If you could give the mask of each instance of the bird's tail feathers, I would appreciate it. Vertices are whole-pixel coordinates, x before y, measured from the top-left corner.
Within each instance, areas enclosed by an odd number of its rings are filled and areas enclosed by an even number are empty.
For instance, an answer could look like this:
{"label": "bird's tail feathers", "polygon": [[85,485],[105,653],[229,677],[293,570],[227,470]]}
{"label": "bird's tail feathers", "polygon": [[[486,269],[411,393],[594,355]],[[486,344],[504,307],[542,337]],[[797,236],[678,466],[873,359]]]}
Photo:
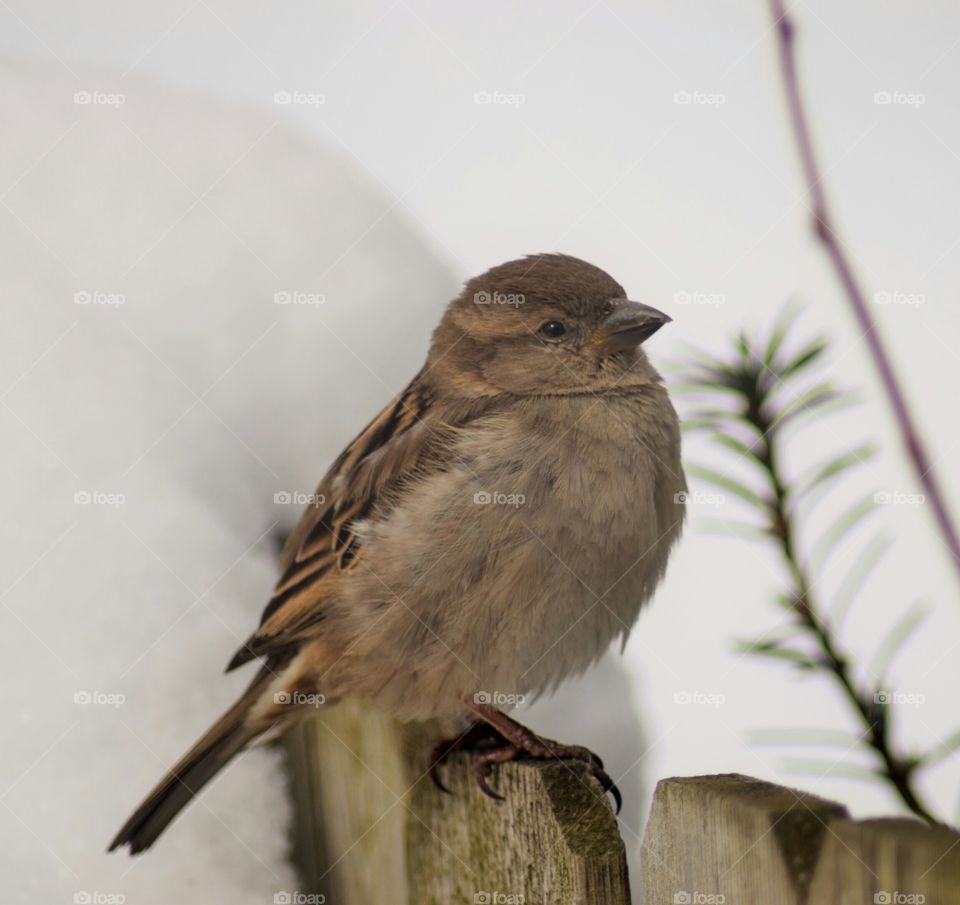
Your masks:
{"label": "bird's tail feathers", "polygon": [[132,855],[149,848],[175,817],[217,773],[259,736],[272,728],[271,723],[255,722],[250,719],[251,709],[261,697],[272,676],[268,670],[262,669],[243,695],[180,760],[146,798],[120,830],[109,847],[110,851],[127,844]]}

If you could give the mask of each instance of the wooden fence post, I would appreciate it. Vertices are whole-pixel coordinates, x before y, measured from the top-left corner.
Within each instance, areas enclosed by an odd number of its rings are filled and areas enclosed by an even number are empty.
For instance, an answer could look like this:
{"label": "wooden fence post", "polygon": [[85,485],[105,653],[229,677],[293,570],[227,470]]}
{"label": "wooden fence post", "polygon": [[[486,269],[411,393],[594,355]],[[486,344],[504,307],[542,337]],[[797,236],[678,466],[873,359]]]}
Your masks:
{"label": "wooden fence post", "polygon": [[429,747],[441,736],[440,727],[401,726],[373,710],[345,702],[288,733],[295,815],[295,855],[307,892],[325,894],[328,905],[406,905],[540,905],[547,902],[562,905],[626,905],[630,902],[624,845],[608,798],[578,763],[510,764],[497,767],[490,782],[506,800],[498,803],[482,794],[474,780],[470,760],[456,755],[441,771],[450,796],[437,790],[425,774]]}
{"label": "wooden fence post", "polygon": [[[442,728],[402,726],[359,704],[342,704],[288,734],[296,819],[296,857],[306,892],[329,905],[460,905],[628,905],[630,897],[624,848],[609,801],[579,764],[508,764],[497,768],[491,781],[506,800],[500,804],[484,796],[475,784],[469,759],[457,755],[441,772],[452,794],[439,793],[425,773],[428,752]],[[841,804],[737,774],[667,779],[658,784],[644,837],[640,875],[634,882],[641,905],[960,905],[960,835],[946,829],[932,829],[910,819],[852,821]]]}
{"label": "wooden fence post", "polygon": [[960,901],[960,835],[945,829],[933,829],[910,819],[897,818],[851,821],[844,806],[808,794],[735,774],[667,779],[658,783],[643,842],[641,875],[636,884],[643,905],[928,905],[958,905]]}

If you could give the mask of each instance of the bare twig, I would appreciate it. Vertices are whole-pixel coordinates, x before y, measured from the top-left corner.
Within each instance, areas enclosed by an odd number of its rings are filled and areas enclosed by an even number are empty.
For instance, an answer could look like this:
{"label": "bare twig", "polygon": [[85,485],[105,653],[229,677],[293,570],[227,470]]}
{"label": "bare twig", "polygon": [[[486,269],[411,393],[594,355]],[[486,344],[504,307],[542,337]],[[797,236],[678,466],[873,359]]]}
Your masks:
{"label": "bare twig", "polygon": [[795,30],[783,0],[769,0],[779,38],[778,47],[782,75],[793,132],[797,143],[808,191],[811,199],[815,233],[823,246],[838,276],[878,371],[905,446],[917,477],[932,507],[939,530],[960,577],[960,539],[944,498],[890,359],[830,216],[799,85],[794,46]]}

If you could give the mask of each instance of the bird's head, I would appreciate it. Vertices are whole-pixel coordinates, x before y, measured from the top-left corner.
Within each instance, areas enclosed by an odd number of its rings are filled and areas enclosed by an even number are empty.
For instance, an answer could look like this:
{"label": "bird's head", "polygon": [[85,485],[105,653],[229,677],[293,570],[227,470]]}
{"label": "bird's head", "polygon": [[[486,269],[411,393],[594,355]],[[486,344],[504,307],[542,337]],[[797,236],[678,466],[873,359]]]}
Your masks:
{"label": "bird's head", "polygon": [[529,395],[588,392],[658,380],[640,346],[671,318],[654,308],[628,299],[622,287],[604,271],[580,259],[560,254],[542,254],[504,263],[467,282],[461,295],[451,302],[433,338],[428,368],[448,386],[452,384],[478,395],[501,392]]}

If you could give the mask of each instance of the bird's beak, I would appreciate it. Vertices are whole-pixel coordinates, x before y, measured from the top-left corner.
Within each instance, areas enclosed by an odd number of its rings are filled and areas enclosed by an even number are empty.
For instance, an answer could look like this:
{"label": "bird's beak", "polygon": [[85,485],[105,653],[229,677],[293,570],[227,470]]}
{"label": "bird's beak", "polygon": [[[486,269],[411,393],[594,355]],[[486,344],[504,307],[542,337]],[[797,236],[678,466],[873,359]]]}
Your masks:
{"label": "bird's beak", "polygon": [[624,299],[617,299],[613,310],[597,329],[590,339],[589,344],[602,346],[605,353],[625,351],[644,342],[665,324],[672,320],[668,315],[650,306],[637,302]]}

